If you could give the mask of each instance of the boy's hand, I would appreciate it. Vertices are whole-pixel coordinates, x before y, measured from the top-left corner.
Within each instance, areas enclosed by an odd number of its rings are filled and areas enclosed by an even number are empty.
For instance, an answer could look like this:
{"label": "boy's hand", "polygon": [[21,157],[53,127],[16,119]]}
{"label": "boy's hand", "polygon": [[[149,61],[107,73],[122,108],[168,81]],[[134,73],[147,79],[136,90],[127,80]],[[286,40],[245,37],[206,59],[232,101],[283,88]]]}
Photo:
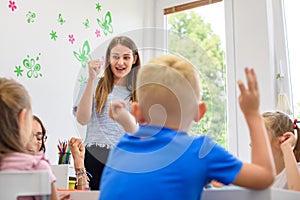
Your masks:
{"label": "boy's hand", "polygon": [[127,109],[126,110],[127,105],[125,101],[121,100],[114,100],[116,101],[111,101],[109,111],[109,116],[118,123],[124,128],[125,132],[130,133],[135,133],[138,128],[138,126],[135,119]]}
{"label": "boy's hand", "polygon": [[221,188],[222,187],[226,185],[218,181],[214,180],[212,180],[211,183],[212,186],[216,188]]}
{"label": "boy's hand", "polygon": [[247,80],[248,89],[246,89],[244,83],[240,80],[238,81],[238,85],[241,93],[239,97],[239,101],[240,107],[244,114],[244,115],[249,116],[247,115],[255,114],[259,113],[259,94],[257,80],[254,70],[252,69],[245,68],[245,72]]}
{"label": "boy's hand", "polygon": [[[119,122],[120,119],[121,121],[124,113],[125,112],[129,114],[127,110],[125,109],[126,107],[126,102],[121,100],[114,100],[116,101],[111,101],[109,111],[109,116],[114,120],[118,122]],[[126,115],[125,116],[126,118]]]}

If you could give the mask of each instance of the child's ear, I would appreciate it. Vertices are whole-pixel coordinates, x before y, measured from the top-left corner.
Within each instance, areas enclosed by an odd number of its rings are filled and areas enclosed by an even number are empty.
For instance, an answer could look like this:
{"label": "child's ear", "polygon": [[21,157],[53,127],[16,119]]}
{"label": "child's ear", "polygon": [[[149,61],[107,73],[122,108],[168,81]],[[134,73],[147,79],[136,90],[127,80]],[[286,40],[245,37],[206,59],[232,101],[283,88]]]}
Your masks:
{"label": "child's ear", "polygon": [[281,146],[280,138],[284,136],[276,137],[271,136],[270,138],[269,136],[270,143],[272,148],[277,149],[281,150],[279,149],[281,149],[280,144]]}
{"label": "child's ear", "polygon": [[140,124],[144,124],[146,122],[142,114],[141,109],[138,103],[137,102],[133,102],[131,106],[131,113],[136,119]]}
{"label": "child's ear", "polygon": [[195,114],[194,121],[197,122],[203,117],[206,112],[207,108],[206,103],[204,102],[202,102],[198,104],[198,110]]}
{"label": "child's ear", "polygon": [[281,149],[280,145],[281,145],[280,139],[278,138],[277,138],[273,140],[271,146],[275,148],[276,149]]}
{"label": "child's ear", "polygon": [[[27,114],[28,110],[24,109],[22,109],[18,116],[19,124],[19,131],[20,137],[23,143],[27,143],[29,139],[29,137],[28,132],[27,132],[29,128],[28,125],[27,117],[28,113]],[[30,128],[32,128],[31,126]]]}
{"label": "child's ear", "polygon": [[26,118],[27,110],[26,109],[22,109],[20,113],[19,114],[18,119],[19,117],[18,121],[19,120],[20,127],[25,127],[26,123]]}

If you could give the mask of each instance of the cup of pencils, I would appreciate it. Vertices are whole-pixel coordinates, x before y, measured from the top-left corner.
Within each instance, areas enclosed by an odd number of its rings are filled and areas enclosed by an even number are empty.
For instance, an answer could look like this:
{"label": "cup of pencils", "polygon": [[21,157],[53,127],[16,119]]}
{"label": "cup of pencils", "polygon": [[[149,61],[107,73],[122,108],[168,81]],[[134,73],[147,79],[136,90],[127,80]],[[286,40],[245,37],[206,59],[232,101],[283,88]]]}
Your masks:
{"label": "cup of pencils", "polygon": [[71,157],[69,142],[68,140],[64,141],[60,141],[59,139],[59,144],[57,145],[58,149],[58,156],[59,154],[58,164],[70,164],[70,155]]}

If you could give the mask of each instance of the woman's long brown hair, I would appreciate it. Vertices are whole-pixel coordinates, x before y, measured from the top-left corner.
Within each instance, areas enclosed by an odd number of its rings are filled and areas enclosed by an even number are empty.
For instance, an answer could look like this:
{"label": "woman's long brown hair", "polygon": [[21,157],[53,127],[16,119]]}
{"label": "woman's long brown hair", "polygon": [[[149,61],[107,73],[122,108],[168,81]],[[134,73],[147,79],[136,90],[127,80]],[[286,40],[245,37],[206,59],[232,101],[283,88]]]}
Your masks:
{"label": "woman's long brown hair", "polygon": [[137,74],[138,70],[141,65],[140,57],[138,51],[138,50],[134,42],[129,38],[125,36],[120,36],[112,39],[107,49],[105,59],[105,68],[104,75],[99,81],[96,90],[95,95],[96,111],[97,113],[101,112],[102,109],[104,105],[107,100],[108,96],[112,91],[114,84],[114,78],[109,59],[110,57],[111,49],[117,45],[120,44],[132,50],[133,54],[133,56],[136,56],[136,62],[132,65],[132,69],[126,77],[126,86],[129,91],[131,91],[131,99],[132,101],[136,101],[136,97],[135,93],[136,87],[136,82]]}

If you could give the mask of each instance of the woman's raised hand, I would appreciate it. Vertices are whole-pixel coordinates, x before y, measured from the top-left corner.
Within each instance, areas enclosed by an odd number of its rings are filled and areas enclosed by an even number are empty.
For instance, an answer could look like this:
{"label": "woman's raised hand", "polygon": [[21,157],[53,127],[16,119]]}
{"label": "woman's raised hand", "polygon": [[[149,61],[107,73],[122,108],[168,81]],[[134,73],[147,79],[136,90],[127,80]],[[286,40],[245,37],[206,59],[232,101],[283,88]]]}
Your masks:
{"label": "woman's raised hand", "polygon": [[89,78],[91,79],[95,79],[98,75],[100,73],[101,63],[100,65],[100,60],[93,60],[88,62]]}

